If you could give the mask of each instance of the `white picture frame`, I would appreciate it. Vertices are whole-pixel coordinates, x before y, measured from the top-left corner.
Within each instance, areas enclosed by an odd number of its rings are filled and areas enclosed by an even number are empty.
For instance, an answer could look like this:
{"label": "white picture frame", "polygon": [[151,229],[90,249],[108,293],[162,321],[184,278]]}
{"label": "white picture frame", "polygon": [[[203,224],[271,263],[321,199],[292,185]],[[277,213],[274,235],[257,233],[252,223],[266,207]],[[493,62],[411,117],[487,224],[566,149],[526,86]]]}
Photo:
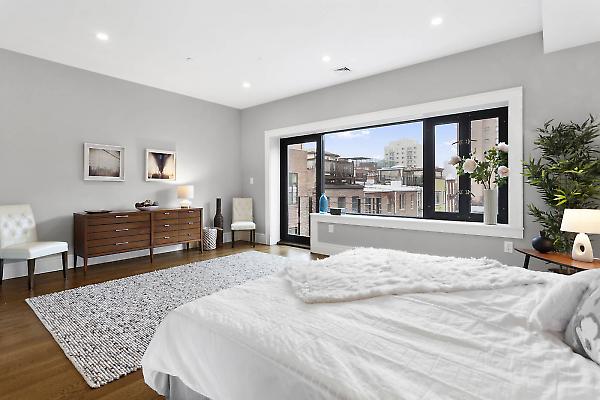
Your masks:
{"label": "white picture frame", "polygon": [[145,156],[145,161],[146,165],[145,172],[145,181],[176,181],[176,151],[150,149],[146,149]]}
{"label": "white picture frame", "polygon": [[125,147],[121,146],[89,143],[84,143],[84,153],[83,172],[84,180],[89,181],[125,181]]}

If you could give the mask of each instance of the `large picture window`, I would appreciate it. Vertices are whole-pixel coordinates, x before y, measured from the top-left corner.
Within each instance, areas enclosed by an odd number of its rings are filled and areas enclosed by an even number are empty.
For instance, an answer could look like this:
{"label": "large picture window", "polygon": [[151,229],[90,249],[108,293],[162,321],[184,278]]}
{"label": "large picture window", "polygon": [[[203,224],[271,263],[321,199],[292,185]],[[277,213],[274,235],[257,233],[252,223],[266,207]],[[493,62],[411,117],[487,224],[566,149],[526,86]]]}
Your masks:
{"label": "large picture window", "polygon": [[[364,127],[350,130],[327,132],[316,135],[320,143],[314,157],[320,160],[316,173],[320,178],[316,193],[325,193],[329,201],[329,206],[346,208],[346,213],[479,222],[483,220],[483,188],[466,176],[457,176],[456,169],[449,162],[453,155],[464,157],[472,154],[479,159],[483,158],[483,153],[500,142],[508,142],[508,107],[497,108],[429,118],[419,120]],[[498,190],[498,223],[508,224],[508,188],[504,186]]]}

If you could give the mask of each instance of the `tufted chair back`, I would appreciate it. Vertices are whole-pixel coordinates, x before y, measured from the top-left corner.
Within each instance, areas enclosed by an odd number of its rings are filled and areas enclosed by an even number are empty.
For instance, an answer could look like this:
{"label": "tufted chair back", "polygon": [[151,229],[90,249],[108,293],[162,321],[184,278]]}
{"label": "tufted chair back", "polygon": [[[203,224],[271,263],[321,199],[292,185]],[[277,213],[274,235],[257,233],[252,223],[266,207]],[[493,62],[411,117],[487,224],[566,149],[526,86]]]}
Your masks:
{"label": "tufted chair back", "polygon": [[233,211],[232,222],[253,222],[253,209],[252,198],[233,198]]}
{"label": "tufted chair back", "polygon": [[7,205],[5,206],[0,206],[0,248],[12,245],[37,241],[37,237],[36,226],[32,209],[30,205]]}

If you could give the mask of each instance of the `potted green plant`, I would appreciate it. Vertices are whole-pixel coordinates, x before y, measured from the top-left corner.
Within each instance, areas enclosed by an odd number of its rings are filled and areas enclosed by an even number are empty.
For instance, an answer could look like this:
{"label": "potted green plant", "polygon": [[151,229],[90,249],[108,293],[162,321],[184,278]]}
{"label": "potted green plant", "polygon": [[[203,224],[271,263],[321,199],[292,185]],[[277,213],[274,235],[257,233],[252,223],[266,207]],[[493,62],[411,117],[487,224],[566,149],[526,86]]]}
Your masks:
{"label": "potted green plant", "polygon": [[552,120],[545,123],[543,127],[538,129],[538,138],[533,142],[541,153],[539,158],[530,157],[524,164],[524,176],[529,184],[535,187],[543,200],[546,208],[542,209],[534,204],[528,204],[528,211],[541,226],[546,237],[552,241],[555,250],[563,252],[570,251],[573,235],[560,231],[564,209],[597,208],[597,201],[600,196],[600,170],[599,149],[595,142],[599,135],[599,126],[594,117],[590,117],[580,124],[574,122],[553,124]]}
{"label": "potted green plant", "polygon": [[497,223],[498,205],[497,201],[498,197],[497,189],[507,184],[509,175],[508,160],[509,145],[503,142],[499,142],[496,146],[485,151],[483,159],[479,160],[472,153],[467,157],[453,156],[449,163],[455,165],[457,171],[457,175],[469,175],[471,179],[483,186],[484,224],[494,225]]}

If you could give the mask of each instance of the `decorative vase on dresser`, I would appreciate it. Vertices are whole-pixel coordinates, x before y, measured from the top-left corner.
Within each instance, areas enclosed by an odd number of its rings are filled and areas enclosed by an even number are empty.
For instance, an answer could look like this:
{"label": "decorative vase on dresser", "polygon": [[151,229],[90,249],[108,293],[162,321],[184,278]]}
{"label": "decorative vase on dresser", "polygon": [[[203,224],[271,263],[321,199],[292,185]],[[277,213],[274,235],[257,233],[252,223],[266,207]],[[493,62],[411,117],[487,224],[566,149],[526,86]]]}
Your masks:
{"label": "decorative vase on dresser", "polygon": [[216,246],[220,248],[223,244],[223,232],[224,218],[222,214],[222,209],[221,205],[222,203],[221,198],[216,198],[216,211],[214,219],[214,227],[217,228],[217,233]]}
{"label": "decorative vase on dresser", "polygon": [[491,225],[497,225],[498,203],[498,193],[496,188],[492,189],[483,189],[484,220],[484,224]]}

